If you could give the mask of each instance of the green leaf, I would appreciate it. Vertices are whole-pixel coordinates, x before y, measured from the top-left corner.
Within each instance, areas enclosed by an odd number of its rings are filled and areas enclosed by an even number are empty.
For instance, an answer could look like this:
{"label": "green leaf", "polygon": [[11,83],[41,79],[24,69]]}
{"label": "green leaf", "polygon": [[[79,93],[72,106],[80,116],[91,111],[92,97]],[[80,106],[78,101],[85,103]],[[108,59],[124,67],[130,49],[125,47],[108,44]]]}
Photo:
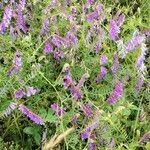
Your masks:
{"label": "green leaf", "polygon": [[24,128],[23,132],[30,135],[34,135],[35,133],[35,129],[32,127],[28,127]]}

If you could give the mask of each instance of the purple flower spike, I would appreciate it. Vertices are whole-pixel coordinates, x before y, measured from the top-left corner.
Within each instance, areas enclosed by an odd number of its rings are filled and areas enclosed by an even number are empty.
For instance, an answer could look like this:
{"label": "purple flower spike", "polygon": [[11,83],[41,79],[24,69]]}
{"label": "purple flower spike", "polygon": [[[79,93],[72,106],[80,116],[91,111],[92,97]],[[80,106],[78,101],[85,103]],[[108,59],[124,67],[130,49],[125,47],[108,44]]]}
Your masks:
{"label": "purple flower spike", "polygon": [[88,127],[82,131],[80,135],[80,136],[82,140],[87,139],[90,137],[92,129],[91,131],[91,127]]}
{"label": "purple flower spike", "polygon": [[145,35],[142,34],[138,32],[138,33],[131,38],[128,42],[126,46],[127,53],[128,52],[129,52],[133,50],[137,47],[143,42],[144,42],[145,38]]}
{"label": "purple flower spike", "polygon": [[71,123],[72,125],[76,125],[78,118],[79,118],[79,114],[75,114],[77,115],[74,115],[71,121]]}
{"label": "purple flower spike", "polygon": [[87,0],[86,4],[89,6],[93,4],[94,2],[94,0]]}
{"label": "purple flower spike", "polygon": [[54,35],[52,38],[52,43],[58,47],[59,49],[62,45],[65,49],[66,48],[70,45],[69,44],[68,40],[57,35]]}
{"label": "purple flower spike", "polygon": [[115,75],[117,73],[119,66],[119,58],[117,53],[115,54],[114,54],[112,67],[111,68],[113,74]]}
{"label": "purple flower spike", "polygon": [[95,81],[98,83],[100,83],[105,76],[106,76],[107,72],[108,72],[106,67],[101,66],[99,75],[96,77]]}
{"label": "purple flower spike", "polygon": [[90,77],[88,73],[85,73],[81,78],[79,81],[78,85],[76,85],[80,88],[84,85],[85,81]]}
{"label": "purple flower spike", "polygon": [[17,24],[18,28],[24,32],[25,33],[27,33],[29,30],[26,25],[27,23],[24,16],[23,15],[21,11],[18,11],[17,18]]}
{"label": "purple flower spike", "polygon": [[18,51],[16,51],[13,61],[13,64],[19,67],[23,66],[22,65],[22,62],[21,53]]}
{"label": "purple flower spike", "polygon": [[144,77],[142,75],[138,80],[135,87],[137,95],[139,93],[144,83]]}
{"label": "purple flower spike", "polygon": [[100,65],[104,65],[107,61],[108,59],[106,55],[102,55],[100,58]]}
{"label": "purple flower spike", "polygon": [[82,98],[81,90],[80,87],[76,86],[74,86],[72,85],[70,90],[73,96],[76,100],[78,100]]}
{"label": "purple flower spike", "polygon": [[119,98],[122,94],[123,90],[123,84],[119,81],[117,81],[115,85],[115,89],[114,90],[107,100],[107,102],[111,105],[115,104]]}
{"label": "purple flower spike", "polygon": [[64,88],[66,89],[71,86],[73,82],[72,79],[71,75],[69,74],[65,75],[65,76],[63,80]]}
{"label": "purple flower spike", "polygon": [[26,2],[26,0],[19,0],[18,11],[24,11]]}
{"label": "purple flower spike", "polygon": [[80,136],[82,140],[90,138],[92,131],[98,127],[98,123],[97,122],[93,122],[91,125],[86,128],[81,132]]}
{"label": "purple flower spike", "polygon": [[12,74],[17,74],[20,70],[21,68],[17,66],[14,66],[10,68],[7,74],[9,76],[14,75]]}
{"label": "purple flower spike", "polygon": [[27,90],[26,96],[29,97],[36,94],[38,91],[38,90],[33,87],[28,87]]}
{"label": "purple flower spike", "polygon": [[8,117],[8,115],[10,115],[13,111],[14,110],[17,108],[17,103],[11,102],[7,108],[1,113],[3,116]]}
{"label": "purple flower spike", "polygon": [[48,30],[49,26],[49,19],[45,19],[43,22],[42,28],[40,33],[41,37],[42,35],[43,37]]}
{"label": "purple flower spike", "polygon": [[13,11],[11,7],[9,6],[7,6],[4,13],[3,19],[2,23],[3,22],[6,29],[9,25],[11,20],[11,19],[13,15]]}
{"label": "purple flower spike", "polygon": [[10,27],[10,34],[13,40],[16,40],[18,34],[17,33],[15,28],[11,26]]}
{"label": "purple flower spike", "polygon": [[101,44],[97,43],[95,46],[95,50],[97,54],[101,49]]}
{"label": "purple flower spike", "polygon": [[125,15],[120,13],[121,12],[117,12],[117,13],[114,17],[110,22],[110,29],[109,33],[112,40],[114,41],[118,40],[119,36],[118,38],[118,34],[120,33],[120,28],[124,22],[125,20]]}
{"label": "purple flower spike", "polygon": [[31,120],[37,124],[42,125],[44,125],[45,124],[43,119],[39,116],[31,111],[25,106],[22,104],[20,104],[18,109],[25,115],[31,119]]}
{"label": "purple flower spike", "polygon": [[91,117],[93,113],[92,105],[90,104],[84,104],[81,106],[81,110],[85,113],[83,114],[87,117]]}
{"label": "purple flower spike", "polygon": [[118,39],[118,35],[120,32],[120,28],[119,28],[114,20],[111,20],[110,23],[110,29],[109,33],[112,40],[115,41]]}
{"label": "purple flower spike", "polygon": [[146,133],[145,133],[141,139],[139,141],[140,144],[144,144],[146,142],[150,140],[150,131]]}
{"label": "purple flower spike", "polygon": [[90,142],[88,145],[89,150],[97,150],[97,147],[95,142]]}
{"label": "purple flower spike", "polygon": [[44,53],[47,54],[53,52],[53,45],[48,41],[46,41],[44,49]]}
{"label": "purple flower spike", "polygon": [[54,56],[53,56],[55,60],[60,61],[60,59],[64,58],[65,55],[64,55],[63,51],[59,51],[61,50],[54,52]]}
{"label": "purple flower spike", "polygon": [[66,36],[66,38],[69,42],[71,44],[77,44],[78,43],[78,39],[73,32],[68,32]]}
{"label": "purple flower spike", "polygon": [[57,103],[55,103],[51,105],[51,108],[56,112],[54,113],[58,116],[63,116],[61,115],[65,114],[65,109],[60,107]]}
{"label": "purple flower spike", "polygon": [[23,89],[19,89],[21,90],[17,90],[15,93],[15,98],[20,99],[25,96],[25,93]]}
{"label": "purple flower spike", "polygon": [[148,29],[145,31],[145,35],[148,37],[150,37],[150,29]]}
{"label": "purple flower spike", "polygon": [[0,31],[3,35],[6,30],[6,28],[8,28],[10,24],[11,19],[13,15],[13,11],[11,7],[9,6],[8,5],[5,9],[2,21],[0,25]]}
{"label": "purple flower spike", "polygon": [[88,22],[92,22],[99,17],[103,10],[103,6],[102,5],[98,5],[95,11],[90,13],[90,14],[87,15],[87,20]]}

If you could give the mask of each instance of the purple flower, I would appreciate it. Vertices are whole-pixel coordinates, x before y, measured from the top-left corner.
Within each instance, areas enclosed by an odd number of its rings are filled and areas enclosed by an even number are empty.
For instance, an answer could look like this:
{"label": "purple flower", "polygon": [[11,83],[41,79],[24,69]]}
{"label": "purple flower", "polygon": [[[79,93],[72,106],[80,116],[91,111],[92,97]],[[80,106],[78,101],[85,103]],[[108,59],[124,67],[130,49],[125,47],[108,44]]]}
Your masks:
{"label": "purple flower", "polygon": [[18,34],[17,33],[16,29],[14,27],[10,26],[10,34],[13,40],[16,40]]}
{"label": "purple flower", "polygon": [[69,46],[69,43],[67,39],[63,38],[58,35],[54,35],[52,38],[52,43],[58,47],[59,48],[62,46],[65,48]]}
{"label": "purple flower", "polygon": [[25,115],[31,119],[31,120],[37,124],[42,125],[44,125],[45,124],[43,119],[39,116],[31,111],[25,106],[22,104],[20,104],[18,109]]}
{"label": "purple flower", "polygon": [[91,133],[91,131],[92,131],[90,126],[86,128],[80,133],[80,136],[82,140],[87,139],[90,137]]}
{"label": "purple flower", "polygon": [[13,11],[11,7],[9,6],[8,5],[5,9],[3,18],[2,22],[4,23],[5,28],[7,28],[9,26],[11,19],[13,15]]}
{"label": "purple flower", "polygon": [[137,47],[143,42],[144,42],[145,38],[145,36],[143,34],[139,33],[138,33],[132,37],[128,42],[126,46],[127,53],[128,52],[129,52],[133,50]]}
{"label": "purple flower", "polygon": [[148,50],[145,43],[141,43],[141,53],[139,57],[137,58],[136,63],[136,68],[137,68],[139,73],[144,75],[146,70],[146,67],[144,63],[146,52]]}
{"label": "purple flower", "polygon": [[43,37],[48,30],[49,26],[49,19],[45,19],[43,22],[42,28],[40,33],[41,37],[42,35]]}
{"label": "purple flower", "polygon": [[142,75],[138,80],[135,87],[136,91],[136,93],[139,93],[144,83],[144,77]]}
{"label": "purple flower", "polygon": [[118,70],[119,66],[119,58],[117,53],[115,54],[114,54],[112,67],[111,68],[113,74],[116,74]]}
{"label": "purple flower", "polygon": [[148,131],[148,132],[143,135],[143,136],[139,141],[140,144],[144,144],[146,142],[150,140],[150,131]]}
{"label": "purple flower", "polygon": [[0,23],[0,30],[1,34],[4,34],[6,30],[5,25],[2,23]]}
{"label": "purple flower", "polygon": [[54,56],[52,56],[56,59],[54,60],[60,61],[60,59],[64,58],[65,55],[64,55],[63,51],[59,51],[61,50],[54,52]]}
{"label": "purple flower", "polygon": [[112,40],[115,41],[118,39],[118,35],[120,32],[120,28],[119,28],[114,20],[111,20],[110,23],[110,28],[109,33]]}
{"label": "purple flower", "polygon": [[100,58],[100,65],[104,65],[107,61],[108,59],[106,55],[102,55]]}
{"label": "purple flower", "polygon": [[18,9],[19,11],[23,11],[25,8],[26,0],[19,0]]}
{"label": "purple flower", "polygon": [[93,4],[94,2],[94,0],[87,0],[86,4],[89,6]]}
{"label": "purple flower", "polygon": [[93,122],[92,124],[83,130],[80,134],[80,136],[82,140],[87,139],[91,136],[92,131],[98,127],[98,123],[97,122]]}
{"label": "purple flower", "polygon": [[89,143],[88,144],[88,148],[91,150],[97,150],[97,147],[95,142],[93,141]]}
{"label": "purple flower", "polygon": [[107,72],[108,72],[106,67],[101,66],[100,71],[100,72],[96,78],[95,81],[98,83],[100,83],[105,76],[106,76]]}
{"label": "purple flower", "polygon": [[0,25],[0,32],[3,34],[5,32],[6,28],[8,28],[10,24],[11,19],[13,15],[13,11],[11,7],[9,6],[8,5],[5,9],[2,21]]}
{"label": "purple flower", "polygon": [[87,103],[88,104],[85,104],[81,105],[81,109],[86,117],[91,117],[93,113],[92,105]]}
{"label": "purple flower", "polygon": [[117,12],[117,13],[114,17],[110,22],[110,29],[109,33],[112,40],[114,41],[118,40],[119,36],[118,38],[118,34],[120,33],[120,28],[124,22],[125,20],[125,15],[120,13],[121,12]]}
{"label": "purple flower", "polygon": [[25,33],[27,33],[29,30],[26,25],[27,23],[24,16],[23,15],[21,11],[18,11],[17,18],[17,22],[16,20],[18,28],[24,32]]}
{"label": "purple flower", "polygon": [[72,125],[76,125],[79,115],[80,114],[76,114],[76,116],[75,114],[71,120],[71,123]]}
{"label": "purple flower", "polygon": [[68,32],[66,36],[66,38],[69,42],[71,44],[77,44],[78,43],[78,39],[73,32]]}
{"label": "purple flower", "polygon": [[74,98],[77,100],[82,98],[81,90],[80,87],[72,85],[70,90]]}
{"label": "purple flower", "polygon": [[92,22],[99,17],[103,10],[103,6],[102,5],[98,5],[95,11],[90,13],[90,14],[87,15],[87,20],[88,22]]}
{"label": "purple flower", "polygon": [[96,43],[95,48],[96,53],[98,53],[101,49],[101,44],[100,43]]}
{"label": "purple flower", "polygon": [[1,114],[6,117],[12,113],[12,111],[16,109],[17,107],[17,103],[11,102],[9,105]]}
{"label": "purple flower", "polygon": [[27,90],[26,96],[29,97],[36,94],[39,90],[35,89],[37,88],[32,87],[28,87]]}
{"label": "purple flower", "polygon": [[115,104],[119,98],[122,94],[123,90],[123,84],[118,80],[115,85],[115,88],[113,92],[112,92],[107,100],[107,102],[111,105]]}
{"label": "purple flower", "polygon": [[85,73],[81,78],[79,81],[78,85],[76,85],[80,88],[84,85],[85,81],[90,77],[88,73]]}
{"label": "purple flower", "polygon": [[9,76],[14,75],[12,74],[17,74],[20,70],[21,68],[17,66],[12,66],[9,70],[7,74]]}
{"label": "purple flower", "polygon": [[71,89],[70,90],[74,98],[77,100],[82,98],[81,89],[81,88],[84,84],[85,81],[89,78],[89,74],[87,73],[85,73],[81,78],[79,81],[79,83],[75,86],[73,82],[71,85]]}
{"label": "purple flower", "polygon": [[45,44],[44,51],[45,55],[46,54],[53,52],[53,45],[47,40]]}
{"label": "purple flower", "polygon": [[150,37],[150,29],[148,29],[145,31],[145,35],[148,37]]}
{"label": "purple flower", "polygon": [[65,114],[65,109],[60,107],[57,103],[53,103],[51,106],[51,108],[56,112],[54,113],[58,116],[63,116],[61,115]]}
{"label": "purple flower", "polygon": [[71,86],[73,82],[72,79],[71,75],[70,74],[66,74],[68,75],[65,75],[63,80],[64,88],[66,89]]}
{"label": "purple flower", "polygon": [[122,12],[118,11],[114,17],[113,19],[116,23],[118,27],[121,27],[125,20],[125,15],[123,14],[120,13]]}
{"label": "purple flower", "polygon": [[25,96],[25,93],[23,89],[18,89],[20,90],[15,91],[15,98],[20,99]]}
{"label": "purple flower", "polygon": [[22,62],[21,53],[17,50],[14,57],[13,62],[13,64],[19,67],[23,66],[22,65]]}

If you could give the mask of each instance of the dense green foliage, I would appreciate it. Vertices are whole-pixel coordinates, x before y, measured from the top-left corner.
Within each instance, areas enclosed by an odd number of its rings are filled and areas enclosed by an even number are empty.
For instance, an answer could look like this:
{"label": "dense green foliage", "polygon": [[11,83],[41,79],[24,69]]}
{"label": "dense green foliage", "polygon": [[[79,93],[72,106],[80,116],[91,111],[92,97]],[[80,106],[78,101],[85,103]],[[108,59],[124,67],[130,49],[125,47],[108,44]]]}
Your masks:
{"label": "dense green foliage", "polygon": [[[85,3],[85,0],[73,0],[70,6],[65,5],[63,0],[58,2],[61,4],[51,11],[44,12],[50,3],[50,0],[34,0],[32,1],[26,0],[26,8],[24,12],[31,31],[27,33],[20,31],[16,41],[12,38],[8,29],[4,35],[0,34],[0,150],[6,149],[11,150],[31,150],[40,149],[44,143],[42,140],[43,131],[47,130],[47,140],[51,139],[56,134],[61,134],[72,126],[70,122],[74,114],[80,114],[74,132],[69,135],[55,148],[61,150],[84,150],[89,149],[87,145],[90,140],[81,140],[80,133],[87,125],[91,123],[93,118],[86,119],[83,113],[80,109],[80,105],[88,102],[92,104],[93,111],[95,114],[97,109],[103,112],[99,117],[99,127],[94,131],[97,137],[96,142],[98,149],[109,149],[110,141],[115,138],[115,145],[114,150],[150,150],[150,142],[140,145],[139,140],[146,132],[150,131],[150,79],[150,62],[149,49],[146,55],[144,63],[147,68],[145,76],[144,84],[137,95],[135,89],[138,78],[138,73],[134,63],[140,53],[140,46],[134,51],[128,54],[125,59],[119,58],[119,68],[115,79],[111,72],[111,68],[113,61],[113,56],[117,49],[116,43],[111,40],[109,36],[109,21],[116,13],[119,10],[125,14],[126,18],[124,23],[121,28],[120,36],[126,43],[132,36],[133,32],[137,29],[143,32],[150,27],[150,4],[149,0],[104,0],[98,1],[104,5],[104,12],[106,19],[101,25],[104,29],[106,33],[100,52],[96,55],[94,48],[97,35],[96,34],[90,42],[86,40],[88,30],[93,24],[84,20],[84,14],[81,6]],[[50,38],[56,33],[60,32],[60,36],[64,37],[71,28],[71,22],[63,17],[63,13],[68,15],[71,11],[72,6],[76,7],[78,11],[76,21],[78,29],[77,34],[78,40],[78,44],[69,48],[60,49],[65,53],[65,57],[58,61],[54,59],[52,54],[45,55],[43,52],[45,41]],[[82,99],[78,101],[74,100],[68,89],[64,89],[63,84],[63,68],[66,63],[70,64],[71,72],[72,76],[75,81],[79,81],[84,73],[88,73],[90,76],[81,89],[83,95]],[[12,113],[6,117],[3,113],[11,102],[17,102],[17,104],[24,104],[31,110],[43,118],[45,122],[44,126],[37,125],[16,109]],[[122,95],[119,99],[117,103],[112,106],[105,101],[113,90],[116,79],[122,80],[124,86]],[[23,65],[19,73],[11,76],[6,75],[12,64],[12,60],[17,49],[22,53],[22,59]],[[99,59],[102,54],[107,55],[108,61],[105,66],[108,68],[108,73],[100,84],[96,84],[95,80],[100,68]],[[23,98],[19,100],[14,97],[14,92],[19,89],[24,89],[28,86],[32,86],[40,89],[40,92],[32,96]],[[40,33],[44,19],[53,16],[57,16],[57,22],[51,20],[50,26],[44,37],[40,37]],[[66,108],[66,112],[62,117],[58,117],[50,107],[52,103],[57,103],[62,107]],[[0,18],[2,18],[5,7],[10,2],[6,2],[0,10]],[[150,47],[150,38],[147,38],[146,43],[148,50]],[[140,121],[139,116],[144,112],[144,120]],[[127,74],[129,77],[129,81],[123,80]],[[15,26],[15,19],[10,22]],[[30,10],[32,7],[32,12],[30,17]]]}

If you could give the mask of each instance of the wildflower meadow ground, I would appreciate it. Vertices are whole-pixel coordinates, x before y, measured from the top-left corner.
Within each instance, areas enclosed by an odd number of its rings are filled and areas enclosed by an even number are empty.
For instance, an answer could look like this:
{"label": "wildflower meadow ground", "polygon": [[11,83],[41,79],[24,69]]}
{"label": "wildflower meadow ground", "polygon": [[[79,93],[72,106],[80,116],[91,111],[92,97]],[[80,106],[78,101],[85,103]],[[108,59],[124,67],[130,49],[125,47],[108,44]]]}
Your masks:
{"label": "wildflower meadow ground", "polygon": [[104,150],[150,150],[150,46],[150,0],[1,0],[0,3],[0,150]]}

